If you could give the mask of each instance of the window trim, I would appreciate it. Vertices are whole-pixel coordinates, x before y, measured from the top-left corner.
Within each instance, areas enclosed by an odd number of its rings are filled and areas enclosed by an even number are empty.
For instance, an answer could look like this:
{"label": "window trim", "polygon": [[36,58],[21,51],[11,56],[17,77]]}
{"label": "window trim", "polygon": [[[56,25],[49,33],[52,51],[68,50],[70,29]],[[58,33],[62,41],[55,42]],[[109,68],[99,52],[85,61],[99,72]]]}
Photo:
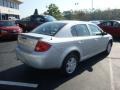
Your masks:
{"label": "window trim", "polygon": [[75,27],[75,25],[71,27],[70,30],[71,34],[73,37],[78,37],[78,35],[76,29],[74,30],[76,34],[75,36],[72,34],[72,30],[74,29],[71,29]]}

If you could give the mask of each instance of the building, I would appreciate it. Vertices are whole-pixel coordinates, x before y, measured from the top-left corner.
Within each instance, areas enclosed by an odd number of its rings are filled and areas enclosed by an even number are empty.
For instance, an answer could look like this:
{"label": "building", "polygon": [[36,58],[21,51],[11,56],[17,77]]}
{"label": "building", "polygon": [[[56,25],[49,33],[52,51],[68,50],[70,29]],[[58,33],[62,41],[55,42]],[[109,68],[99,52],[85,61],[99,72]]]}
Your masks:
{"label": "building", "polygon": [[20,17],[19,6],[22,2],[22,0],[0,0],[0,20],[7,20],[11,17],[13,17],[19,19]]}

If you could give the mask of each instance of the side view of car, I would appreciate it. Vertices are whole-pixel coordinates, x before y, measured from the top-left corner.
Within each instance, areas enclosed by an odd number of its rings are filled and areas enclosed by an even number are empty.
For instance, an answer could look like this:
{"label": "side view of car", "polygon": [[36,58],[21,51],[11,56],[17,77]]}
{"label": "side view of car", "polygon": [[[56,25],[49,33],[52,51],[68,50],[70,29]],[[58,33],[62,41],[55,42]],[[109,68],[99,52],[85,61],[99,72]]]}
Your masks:
{"label": "side view of car", "polygon": [[116,20],[107,20],[109,21],[105,21],[98,25],[104,30],[104,31],[110,34],[114,37],[120,37],[120,21]]}
{"label": "side view of car", "polygon": [[112,44],[112,36],[102,31],[98,26],[94,24],[89,22],[77,21],[56,21],[54,22],[48,22],[41,25],[29,33],[23,33],[19,35],[18,40],[18,44],[16,48],[16,55],[18,59],[19,60],[20,60],[24,63],[32,67],[40,69],[61,69],[63,73],[67,74],[65,75],[70,75],[74,73],[75,72],[79,62],[83,61],[99,53],[104,52],[107,54],[109,54],[111,50]]}
{"label": "side view of car", "polygon": [[16,21],[16,23],[18,23],[21,28],[22,28],[24,32],[28,32],[32,30],[38,26],[46,22],[50,22],[55,21],[57,20],[52,16],[48,15],[31,15],[31,16],[26,18],[26,19]]}
{"label": "side view of car", "polygon": [[1,21],[0,22],[0,38],[7,38],[5,39],[10,38],[16,38],[20,32],[21,33],[22,33],[22,29],[17,25],[16,25],[15,21],[7,20],[3,20]]}

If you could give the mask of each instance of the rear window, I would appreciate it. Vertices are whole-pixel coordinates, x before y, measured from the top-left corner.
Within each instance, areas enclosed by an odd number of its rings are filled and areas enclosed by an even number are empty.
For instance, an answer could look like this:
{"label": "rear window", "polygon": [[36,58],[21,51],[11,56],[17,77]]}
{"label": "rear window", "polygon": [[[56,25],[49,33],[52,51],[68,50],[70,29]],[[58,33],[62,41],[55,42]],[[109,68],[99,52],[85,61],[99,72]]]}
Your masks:
{"label": "rear window", "polygon": [[32,31],[32,33],[42,34],[46,35],[53,36],[62,28],[65,26],[65,23],[57,23],[53,22],[55,23],[51,22],[47,22],[49,23],[45,23],[41,25]]}

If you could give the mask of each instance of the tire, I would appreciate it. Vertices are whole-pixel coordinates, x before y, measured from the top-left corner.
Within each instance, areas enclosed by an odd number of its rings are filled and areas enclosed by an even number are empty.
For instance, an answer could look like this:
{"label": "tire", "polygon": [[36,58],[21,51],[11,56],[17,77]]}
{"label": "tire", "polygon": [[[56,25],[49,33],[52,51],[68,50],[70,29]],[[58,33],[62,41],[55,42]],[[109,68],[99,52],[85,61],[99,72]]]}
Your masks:
{"label": "tire", "polygon": [[110,51],[111,53],[112,44],[113,43],[109,42],[105,51],[105,54],[109,55]]}
{"label": "tire", "polygon": [[67,76],[71,75],[75,73],[77,69],[79,57],[73,53],[70,54],[64,59],[63,64],[61,70],[62,68],[62,73],[66,75]]}

